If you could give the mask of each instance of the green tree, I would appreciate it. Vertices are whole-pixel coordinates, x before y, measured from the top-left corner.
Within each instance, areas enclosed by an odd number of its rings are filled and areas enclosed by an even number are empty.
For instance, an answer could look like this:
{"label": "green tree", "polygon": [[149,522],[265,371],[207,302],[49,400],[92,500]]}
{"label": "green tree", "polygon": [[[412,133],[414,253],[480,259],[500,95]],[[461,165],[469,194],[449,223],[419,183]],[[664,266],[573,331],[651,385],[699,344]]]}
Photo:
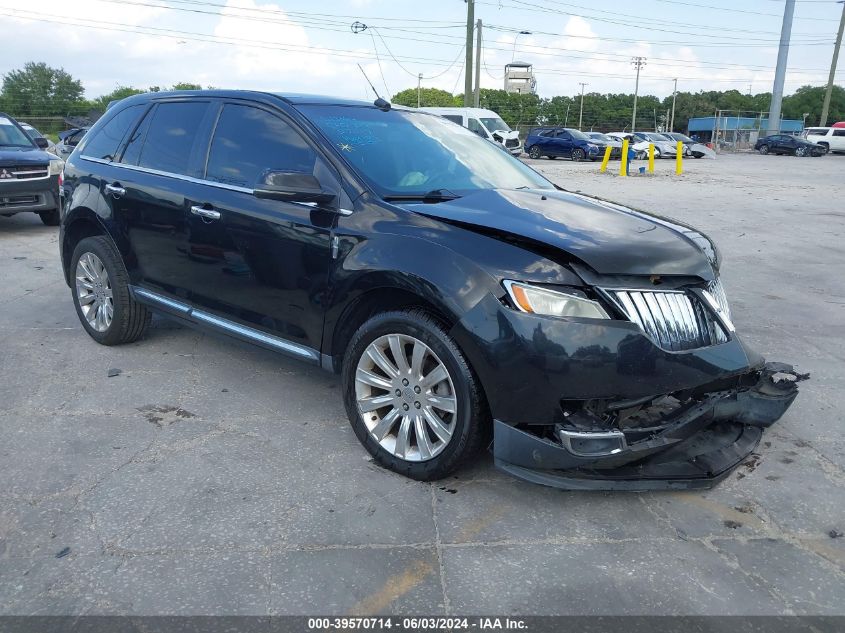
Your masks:
{"label": "green tree", "polygon": [[202,85],[198,84],[187,82],[179,82],[172,85],[172,90],[202,90]]}
{"label": "green tree", "polygon": [[109,93],[102,95],[91,102],[91,108],[102,112],[105,111],[110,102],[120,100],[146,91],[128,86],[118,86],[116,89]]}
{"label": "green tree", "polygon": [[[449,107],[458,105],[455,100],[455,96],[444,90],[433,88],[422,88],[420,91],[420,106],[425,107]],[[413,107],[417,107],[417,88],[409,88],[394,95],[392,99],[393,103],[404,106]]]}
{"label": "green tree", "polygon": [[[802,120],[804,113],[808,113],[807,125],[818,125],[820,118],[826,86],[803,86],[793,94],[784,98],[782,110],[784,118]],[[845,120],[845,88],[835,85],[832,92],[827,125],[833,122]]]}
{"label": "green tree", "polygon": [[60,116],[80,113],[85,110],[86,103],[83,98],[83,87],[81,81],[75,79],[62,68],[52,68],[45,63],[28,62],[23,69],[11,71],[3,76],[2,89],[0,93],[0,103],[3,109],[17,116]]}

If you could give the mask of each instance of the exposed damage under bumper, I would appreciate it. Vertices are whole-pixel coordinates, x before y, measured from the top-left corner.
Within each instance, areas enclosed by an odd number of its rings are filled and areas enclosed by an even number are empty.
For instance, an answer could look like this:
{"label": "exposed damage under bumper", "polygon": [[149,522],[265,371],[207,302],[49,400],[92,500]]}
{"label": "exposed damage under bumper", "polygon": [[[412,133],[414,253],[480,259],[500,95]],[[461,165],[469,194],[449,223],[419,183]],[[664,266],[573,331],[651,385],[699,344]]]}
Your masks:
{"label": "exposed damage under bumper", "polygon": [[513,426],[497,419],[494,424],[494,459],[497,467],[517,477],[541,484],[563,489],[650,490],[710,488],[725,477],[757,447],[764,429],[778,420],[791,405],[798,393],[797,383],[808,377],[781,363],[768,363],[750,371],[734,387],[658,396],[611,407],[614,426],[602,426],[602,421],[609,419],[606,408],[599,413],[584,407],[568,416],[564,422],[545,426]]}

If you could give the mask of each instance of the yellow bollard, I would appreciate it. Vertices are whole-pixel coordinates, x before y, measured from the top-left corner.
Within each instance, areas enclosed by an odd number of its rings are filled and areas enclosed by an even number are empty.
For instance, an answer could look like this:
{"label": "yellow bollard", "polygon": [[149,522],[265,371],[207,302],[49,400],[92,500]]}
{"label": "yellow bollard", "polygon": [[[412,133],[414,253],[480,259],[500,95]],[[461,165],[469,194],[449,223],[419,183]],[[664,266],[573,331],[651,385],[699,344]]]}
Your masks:
{"label": "yellow bollard", "polygon": [[619,176],[627,176],[628,150],[629,145],[629,141],[627,138],[622,141],[622,154],[620,163],[620,167]]}
{"label": "yellow bollard", "polygon": [[683,155],[683,142],[678,141],[676,151],[676,175],[681,175],[683,171],[682,165]]}
{"label": "yellow bollard", "polygon": [[653,143],[649,143],[648,158],[648,173],[654,173],[655,148]]}
{"label": "yellow bollard", "polygon": [[611,151],[612,150],[611,146],[607,146],[605,152],[601,165],[600,169],[600,173],[605,173],[608,163],[610,159]]}

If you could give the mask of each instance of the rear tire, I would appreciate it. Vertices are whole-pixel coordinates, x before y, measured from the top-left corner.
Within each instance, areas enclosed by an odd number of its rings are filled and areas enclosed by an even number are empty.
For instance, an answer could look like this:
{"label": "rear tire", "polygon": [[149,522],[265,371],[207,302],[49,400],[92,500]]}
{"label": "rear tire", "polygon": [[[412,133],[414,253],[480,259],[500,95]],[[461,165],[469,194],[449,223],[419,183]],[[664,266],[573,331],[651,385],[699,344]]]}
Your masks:
{"label": "rear tire", "polygon": [[541,155],[539,147],[535,146],[531,146],[528,150],[528,154],[530,158],[534,159],[538,159],[542,156]]}
{"label": "rear tire", "polygon": [[[480,447],[489,424],[489,415],[480,384],[460,350],[437,319],[420,308],[379,314],[366,321],[353,336],[344,356],[342,378],[345,408],[355,434],[377,463],[388,469],[417,480],[428,481],[445,477],[469,459]],[[435,373],[444,377],[429,384]],[[430,423],[432,412],[436,418]]]}
{"label": "rear tire", "polygon": [[60,222],[60,217],[58,209],[53,209],[51,210],[38,212],[38,216],[39,215],[43,224],[49,226],[58,226]]}
{"label": "rear tire", "polygon": [[[71,289],[77,314],[86,332],[97,342],[104,345],[115,345],[133,342],[142,337],[151,321],[151,312],[143,305],[133,299],[129,289],[129,278],[119,253],[108,238],[104,236],[87,237],[79,242],[73,252],[70,269],[72,277]],[[103,309],[102,315],[96,314],[101,305]],[[92,320],[92,310],[96,313]]]}
{"label": "rear tire", "polygon": [[804,147],[799,147],[795,149],[794,154],[797,157],[803,157],[807,156],[807,149]]}
{"label": "rear tire", "polygon": [[769,154],[769,146],[764,144],[760,146],[759,150],[758,150],[761,155],[765,155]]}

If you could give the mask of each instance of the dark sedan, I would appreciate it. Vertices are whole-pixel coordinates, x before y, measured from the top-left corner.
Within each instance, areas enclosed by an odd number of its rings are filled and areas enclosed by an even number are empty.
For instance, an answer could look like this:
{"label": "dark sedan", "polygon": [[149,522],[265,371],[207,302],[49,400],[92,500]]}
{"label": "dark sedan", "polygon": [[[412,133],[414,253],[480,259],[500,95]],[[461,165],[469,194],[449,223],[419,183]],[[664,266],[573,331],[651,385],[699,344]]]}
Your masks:
{"label": "dark sedan", "polygon": [[803,139],[789,135],[781,134],[777,134],[760,138],[755,145],[755,149],[764,155],[769,154],[787,154],[801,157],[806,156],[823,156],[826,152],[826,148],[821,145],[807,141]]}

